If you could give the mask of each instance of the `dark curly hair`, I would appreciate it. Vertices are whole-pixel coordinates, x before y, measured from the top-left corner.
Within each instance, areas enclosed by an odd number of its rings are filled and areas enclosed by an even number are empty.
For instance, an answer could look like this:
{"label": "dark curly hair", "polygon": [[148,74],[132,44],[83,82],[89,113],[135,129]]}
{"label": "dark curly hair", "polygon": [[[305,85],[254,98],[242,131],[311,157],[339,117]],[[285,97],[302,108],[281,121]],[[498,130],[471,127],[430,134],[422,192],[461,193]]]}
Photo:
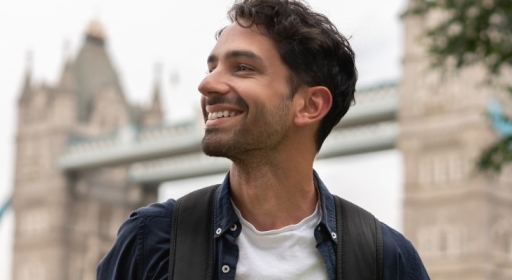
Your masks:
{"label": "dark curly hair", "polygon": [[[228,16],[231,22],[235,22],[242,27],[248,28],[255,26],[273,41],[282,60],[290,71],[289,82],[292,94],[296,93],[301,86],[324,86],[330,90],[333,101],[332,106],[327,114],[322,120],[316,136],[317,151],[321,149],[322,144],[333,128],[347,112],[354,100],[355,87],[357,79],[357,71],[355,65],[355,55],[346,37],[341,34],[329,19],[325,15],[315,12],[305,3],[298,0],[237,0],[228,12]],[[221,36],[221,29],[216,36]]]}

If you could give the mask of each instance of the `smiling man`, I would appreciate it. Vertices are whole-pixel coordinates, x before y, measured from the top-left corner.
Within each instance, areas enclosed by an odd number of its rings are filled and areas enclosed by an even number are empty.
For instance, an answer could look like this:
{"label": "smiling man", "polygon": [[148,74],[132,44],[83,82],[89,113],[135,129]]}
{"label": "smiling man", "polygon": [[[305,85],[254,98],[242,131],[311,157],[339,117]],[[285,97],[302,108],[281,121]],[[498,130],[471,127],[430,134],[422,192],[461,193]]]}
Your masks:
{"label": "smiling man", "polygon": [[[357,76],[353,52],[347,40],[325,16],[314,12],[304,2],[276,0],[242,0],[235,3],[228,14],[232,23],[217,33],[218,42],[207,59],[209,73],[200,84],[201,105],[205,121],[205,135],[201,145],[206,155],[229,158],[233,164],[221,185],[203,190],[198,194],[211,194],[211,210],[203,210],[203,200],[190,195],[177,202],[173,199],[136,210],[122,226],[112,249],[98,266],[97,279],[386,279],[429,279],[417,252],[402,235],[375,219],[372,215],[348,202],[331,195],[313,169],[313,162],[326,137],[347,111],[353,101]],[[180,238],[196,235],[199,228],[185,229],[178,213],[187,200],[198,205],[191,213],[212,224],[211,229],[207,229],[204,248],[192,249],[203,240],[198,238],[188,243]],[[193,263],[204,256],[212,256],[206,266],[197,266]],[[180,250],[186,254],[181,258],[174,254]],[[190,265],[180,260],[192,258]]]}

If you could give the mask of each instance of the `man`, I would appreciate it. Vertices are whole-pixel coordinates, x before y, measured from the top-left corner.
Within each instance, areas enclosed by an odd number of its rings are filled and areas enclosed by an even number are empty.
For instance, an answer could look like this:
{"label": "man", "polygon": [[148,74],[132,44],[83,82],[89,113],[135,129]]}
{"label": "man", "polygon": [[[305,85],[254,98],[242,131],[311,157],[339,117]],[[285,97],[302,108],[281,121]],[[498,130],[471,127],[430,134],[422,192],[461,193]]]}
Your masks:
{"label": "man", "polygon": [[[313,161],[327,135],[347,111],[353,101],[357,74],[354,62],[354,54],[347,40],[325,16],[314,12],[302,2],[281,0],[242,0],[236,2],[228,14],[232,23],[220,31],[217,36],[218,41],[207,60],[209,73],[200,84],[201,104],[205,120],[205,134],[202,144],[203,151],[210,156],[225,157],[233,161],[229,172],[218,189],[214,201],[215,244],[214,279],[336,279],[336,244],[334,199],[313,169]],[[98,266],[98,279],[166,279],[168,266],[171,216],[175,199],[136,210],[122,226],[112,249]],[[417,252],[402,235],[385,225],[380,223],[383,240],[383,279],[429,279]]]}

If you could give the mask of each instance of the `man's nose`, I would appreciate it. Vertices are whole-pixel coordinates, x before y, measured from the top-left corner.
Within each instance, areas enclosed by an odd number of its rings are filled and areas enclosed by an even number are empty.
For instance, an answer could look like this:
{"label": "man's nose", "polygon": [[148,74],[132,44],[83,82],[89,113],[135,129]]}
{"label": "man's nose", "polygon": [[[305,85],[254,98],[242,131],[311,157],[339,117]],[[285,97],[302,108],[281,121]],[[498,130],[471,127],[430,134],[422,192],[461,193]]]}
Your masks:
{"label": "man's nose", "polygon": [[229,91],[229,87],[227,73],[221,69],[217,68],[207,75],[200,83],[198,87],[199,92],[206,97],[215,94],[227,94]]}

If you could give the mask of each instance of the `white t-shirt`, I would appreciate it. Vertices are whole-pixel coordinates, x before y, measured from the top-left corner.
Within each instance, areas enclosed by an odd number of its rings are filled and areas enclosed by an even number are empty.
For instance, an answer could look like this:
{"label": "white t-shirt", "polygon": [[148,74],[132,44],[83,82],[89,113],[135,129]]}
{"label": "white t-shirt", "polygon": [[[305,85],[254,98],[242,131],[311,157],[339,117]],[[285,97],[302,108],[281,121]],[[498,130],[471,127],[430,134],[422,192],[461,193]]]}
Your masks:
{"label": "white t-shirt", "polygon": [[321,211],[318,203],[314,213],[297,224],[288,226],[277,230],[263,231],[259,231],[251,224],[242,217],[240,212],[233,204],[236,214],[239,216],[242,227],[241,233],[236,241],[239,248],[239,258],[236,269],[235,280],[259,280],[263,279],[267,280],[288,279],[312,279],[317,280],[328,279],[327,270],[322,256],[316,247],[316,241],[314,237],[314,231],[321,219]]}

